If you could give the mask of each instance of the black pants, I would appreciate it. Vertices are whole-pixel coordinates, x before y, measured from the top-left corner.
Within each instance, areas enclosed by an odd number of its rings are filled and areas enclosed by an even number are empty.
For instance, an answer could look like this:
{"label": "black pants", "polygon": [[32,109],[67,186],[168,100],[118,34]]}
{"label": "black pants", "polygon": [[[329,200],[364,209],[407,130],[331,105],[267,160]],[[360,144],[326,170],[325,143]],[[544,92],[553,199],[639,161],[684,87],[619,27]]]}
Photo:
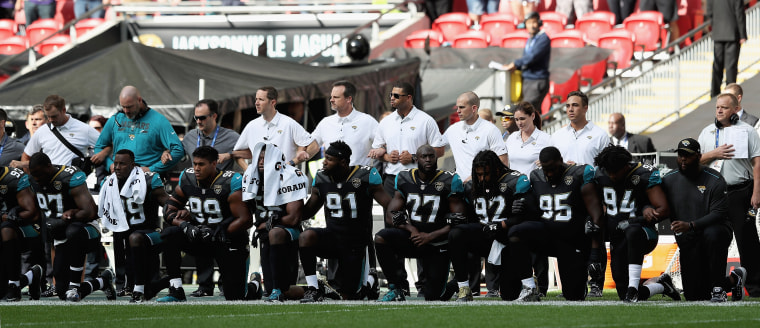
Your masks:
{"label": "black pants", "polygon": [[[79,222],[75,222],[69,224],[66,228],[66,242],[60,244],[55,246],[56,254],[53,264],[53,271],[56,283],[56,290],[60,299],[64,300],[70,283],[80,283],[82,280],[83,266],[85,263],[87,253],[97,250],[100,245],[100,233],[96,228],[88,224]],[[71,270],[72,267],[77,268],[81,267],[82,271]]]}
{"label": "black pants", "polygon": [[[36,264],[43,264],[43,245],[40,233],[30,225],[20,227],[13,221],[5,221],[0,224],[0,229],[6,235],[6,228],[14,231],[15,238],[7,240],[3,240],[0,244],[0,260],[3,264],[0,270],[0,295],[5,295],[8,281],[19,281],[21,274],[29,270],[30,267]],[[26,259],[21,256],[25,253],[27,254]]]}
{"label": "black pants", "polygon": [[338,234],[326,228],[310,228],[305,231],[303,235],[314,233],[316,234],[316,244],[309,247],[304,247],[303,244],[299,244],[299,252],[305,276],[316,275],[316,257],[327,259],[337,259],[337,269],[335,272],[335,279],[328,282],[338,291],[349,299],[358,299],[363,296],[361,292],[365,273],[368,268],[365,264],[368,262],[367,255],[367,242],[365,238],[358,238],[353,240],[349,240],[339,237]]}
{"label": "black pants", "polygon": [[431,22],[431,23],[440,16],[447,13],[451,11],[452,0],[425,0],[424,3],[424,9]]}
{"label": "black pants", "polygon": [[715,97],[721,93],[720,87],[723,79],[723,72],[725,68],[726,84],[735,83],[737,79],[738,71],[738,63],[740,52],[740,43],[737,41],[714,41],[714,59],[712,71],[711,97]]}
{"label": "black pants", "polygon": [[549,90],[549,78],[545,79],[536,80],[528,79],[523,79],[522,90],[522,97],[523,101],[530,102],[536,110],[537,112],[541,112],[541,106],[545,97]]}
{"label": "black pants", "polygon": [[609,219],[608,231],[611,233],[610,240],[610,248],[611,257],[610,268],[612,277],[615,282],[618,295],[621,300],[625,299],[627,291],[629,278],[628,265],[633,264],[642,265],[644,256],[654,250],[657,245],[658,239],[657,234],[654,228],[643,227],[639,224],[632,224],[623,231],[617,229],[612,226],[618,223]]}
{"label": "black pants", "polygon": [[115,284],[117,289],[124,287],[128,287],[131,289],[134,285],[134,278],[133,273],[128,273],[128,268],[132,267],[128,265],[127,254],[127,238],[129,235],[129,231],[125,232],[113,232],[113,248],[115,271]]}
{"label": "black pants", "polygon": [[726,261],[728,253],[728,248],[731,242],[731,230],[726,224],[715,224],[693,232],[687,232],[675,238],[680,250],[680,257],[679,257],[682,279],[684,296],[687,301],[698,301],[711,299],[711,288],[719,286],[726,290],[730,287],[726,275]]}
{"label": "black pants", "polygon": [[733,228],[740,256],[741,264],[747,271],[746,289],[751,297],[760,297],[760,244],[754,219],[748,219],[746,213],[750,206],[750,202],[753,186],[751,182],[737,189],[729,188],[727,200],[728,200],[729,218]]}
{"label": "black pants", "polygon": [[607,0],[608,5],[611,12],[615,14],[616,18],[615,24],[622,24],[623,20],[633,13],[635,9],[636,0]]}
{"label": "black pants", "polygon": [[384,242],[375,244],[378,260],[389,283],[398,286],[405,284],[407,279],[407,273],[403,265],[399,266],[399,262],[402,262],[404,258],[410,258],[425,259],[422,261],[424,280],[424,293],[426,301],[440,301],[445,291],[449,270],[449,259],[446,245],[433,246],[428,244],[417,248],[410,239],[411,235],[410,231],[394,228],[388,228],[378,232],[377,237],[382,238]]}

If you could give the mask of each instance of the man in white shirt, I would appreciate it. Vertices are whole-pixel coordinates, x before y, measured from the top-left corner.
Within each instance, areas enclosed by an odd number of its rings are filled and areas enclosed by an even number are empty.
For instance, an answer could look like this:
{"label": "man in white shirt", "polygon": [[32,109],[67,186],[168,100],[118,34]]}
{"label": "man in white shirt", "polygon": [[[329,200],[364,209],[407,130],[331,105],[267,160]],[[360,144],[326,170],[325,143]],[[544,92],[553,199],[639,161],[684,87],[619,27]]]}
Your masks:
{"label": "man in white shirt", "polygon": [[570,120],[570,125],[561,128],[552,135],[552,142],[554,146],[560,150],[563,159],[569,163],[581,165],[584,164],[593,165],[594,159],[605,147],[609,145],[610,139],[606,132],[601,128],[586,119],[586,114],[588,110],[588,97],[580,91],[572,91],[568,95],[565,107],[567,115]]}
{"label": "man in white shirt", "polygon": [[435,148],[437,158],[443,156],[445,143],[435,121],[431,116],[417,108],[413,105],[414,87],[406,82],[397,82],[393,87],[390,96],[391,106],[395,111],[382,120],[378,126],[369,156],[374,159],[378,159],[385,162],[384,171],[384,189],[390,195],[394,195],[395,176],[402,170],[416,167],[414,156],[417,149],[425,143]]}
{"label": "man in white shirt", "polygon": [[15,161],[11,162],[11,167],[22,168],[27,168],[31,155],[41,151],[49,157],[53,165],[71,165],[71,160],[78,156],[62,143],[62,142],[53,132],[50,128],[55,128],[62,136],[85,156],[90,155],[91,150],[95,145],[99,136],[98,132],[87,124],[71,117],[66,111],[66,104],[64,99],[57,95],[51,95],[46,98],[44,104],[44,111],[50,123],[41,126],[31,138],[25,148],[20,161]]}
{"label": "man in white shirt", "polygon": [[371,165],[372,159],[367,156],[371,148],[378,122],[371,116],[355,109],[353,101],[356,94],[356,87],[348,81],[338,81],[333,84],[330,100],[331,107],[336,113],[321,120],[311,135],[320,147],[328,148],[330,143],[340,140],[348,144],[352,151],[349,165],[360,165],[364,166]]}
{"label": "man in white shirt", "polygon": [[444,138],[448,143],[452,151],[456,167],[456,172],[464,182],[469,180],[472,172],[472,161],[476,154],[483,150],[490,150],[494,151],[505,165],[508,165],[508,158],[506,146],[502,138],[499,129],[493,124],[480,118],[478,114],[478,110],[480,103],[480,99],[473,91],[462,93],[456,100],[456,111],[459,117],[460,121],[450,126],[443,135]]}
{"label": "man in white shirt", "polygon": [[[255,104],[257,112],[260,116],[247,124],[234,148],[232,155],[233,159],[251,159],[254,147],[260,142],[269,142],[278,146],[286,158],[290,159],[289,164],[294,166],[312,157],[318,149],[317,144],[309,133],[299,124],[291,118],[278,112],[275,107],[277,102],[278,94],[275,88],[267,86],[259,88],[256,93]],[[239,160],[239,164],[245,170],[248,166],[245,161]]]}

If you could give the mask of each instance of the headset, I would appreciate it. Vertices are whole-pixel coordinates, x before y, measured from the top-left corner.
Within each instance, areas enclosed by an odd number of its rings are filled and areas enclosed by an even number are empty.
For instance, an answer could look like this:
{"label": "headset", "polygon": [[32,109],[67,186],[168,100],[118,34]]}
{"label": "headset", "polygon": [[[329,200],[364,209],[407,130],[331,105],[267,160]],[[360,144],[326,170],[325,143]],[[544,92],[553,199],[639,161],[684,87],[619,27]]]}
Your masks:
{"label": "headset", "polygon": [[538,20],[538,26],[540,29],[543,25],[543,22],[540,17],[540,15],[539,13],[534,11],[529,14],[524,18],[524,22],[530,19],[534,19],[534,18]]}
{"label": "headset", "polygon": [[[731,125],[735,125],[739,122],[740,118],[738,115],[739,114],[734,113],[729,118]],[[721,122],[716,118],[715,119],[715,123],[714,123],[717,128],[722,128],[723,126]]]}
{"label": "headset", "polygon": [[[147,110],[143,111],[138,111],[138,112],[133,120],[133,121],[138,119],[144,116],[150,109],[150,108],[144,100],[143,100],[136,105],[140,107],[140,104],[145,104]],[[121,106],[117,106],[117,116],[119,113],[125,116],[126,116]],[[122,127],[122,126],[115,117],[114,120],[115,124],[116,123],[118,127]]]}

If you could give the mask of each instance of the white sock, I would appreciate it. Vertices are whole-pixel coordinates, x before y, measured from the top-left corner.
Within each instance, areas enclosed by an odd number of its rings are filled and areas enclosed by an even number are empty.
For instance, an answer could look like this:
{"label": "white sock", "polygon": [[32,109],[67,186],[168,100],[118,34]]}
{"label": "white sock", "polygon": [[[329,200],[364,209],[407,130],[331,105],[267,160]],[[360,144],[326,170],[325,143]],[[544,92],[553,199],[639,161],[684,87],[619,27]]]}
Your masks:
{"label": "white sock", "polygon": [[318,279],[316,275],[310,275],[305,277],[306,279],[307,285],[310,287],[318,288]]}
{"label": "white sock", "polygon": [[260,285],[258,281],[253,281],[250,283],[253,283],[256,287],[258,290],[260,287]]}
{"label": "white sock", "polygon": [[638,264],[630,264],[629,263],[628,268],[629,274],[628,272],[629,278],[628,287],[633,287],[637,289],[638,289],[641,275],[642,265]]}
{"label": "white sock", "polygon": [[105,286],[102,278],[99,277],[95,279],[100,284],[101,288],[105,288],[107,286]]}
{"label": "white sock", "polygon": [[13,284],[17,286],[18,287],[20,287],[20,281],[10,281],[9,279],[9,284]]}
{"label": "white sock", "polygon": [[80,283],[76,283],[70,282],[69,285],[69,289],[73,288],[74,287],[78,287],[76,288],[80,287]]}
{"label": "white sock", "polygon": [[31,283],[33,279],[33,273],[31,270],[29,271],[24,274],[27,278],[29,283],[31,284]]}
{"label": "white sock", "polygon": [[367,278],[367,283],[369,287],[370,285],[370,287],[374,285],[375,281],[374,277],[371,275],[370,274]]}
{"label": "white sock", "polygon": [[457,282],[459,288],[465,287],[469,287],[469,282],[467,281],[463,281],[465,282]]}
{"label": "white sock", "polygon": [[182,279],[180,278],[174,278],[170,279],[170,286],[176,288],[181,288],[182,286]]}
{"label": "white sock", "polygon": [[71,265],[69,269],[73,271],[77,271],[80,272],[84,270],[84,267],[71,267]]}
{"label": "white sock", "polygon": [[662,284],[658,283],[653,283],[645,286],[646,287],[649,289],[650,293],[650,295],[660,294],[664,292],[665,291],[665,287]]}
{"label": "white sock", "polygon": [[521,280],[523,286],[524,286],[531,288],[536,288],[535,281],[532,276],[528,278],[524,279]]}
{"label": "white sock", "polygon": [[85,281],[84,283],[88,284],[90,286],[90,290],[93,291],[94,289],[91,282],[89,281]]}
{"label": "white sock", "polygon": [[133,289],[133,292],[137,292],[144,293],[144,285],[135,285]]}

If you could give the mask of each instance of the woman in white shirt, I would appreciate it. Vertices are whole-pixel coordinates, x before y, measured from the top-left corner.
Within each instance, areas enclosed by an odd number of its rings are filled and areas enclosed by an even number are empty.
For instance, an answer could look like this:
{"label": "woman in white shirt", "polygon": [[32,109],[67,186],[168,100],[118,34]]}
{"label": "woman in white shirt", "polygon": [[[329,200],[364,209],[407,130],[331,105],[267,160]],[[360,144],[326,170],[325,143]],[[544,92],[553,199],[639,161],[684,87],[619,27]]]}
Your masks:
{"label": "woman in white shirt", "polygon": [[540,119],[539,115],[534,108],[529,102],[521,102],[516,105],[513,121],[519,129],[514,133],[510,134],[506,141],[510,168],[518,171],[529,176],[531,171],[537,167],[537,162],[540,151],[544,148],[551,145],[551,136],[539,129],[535,124],[540,124]]}

